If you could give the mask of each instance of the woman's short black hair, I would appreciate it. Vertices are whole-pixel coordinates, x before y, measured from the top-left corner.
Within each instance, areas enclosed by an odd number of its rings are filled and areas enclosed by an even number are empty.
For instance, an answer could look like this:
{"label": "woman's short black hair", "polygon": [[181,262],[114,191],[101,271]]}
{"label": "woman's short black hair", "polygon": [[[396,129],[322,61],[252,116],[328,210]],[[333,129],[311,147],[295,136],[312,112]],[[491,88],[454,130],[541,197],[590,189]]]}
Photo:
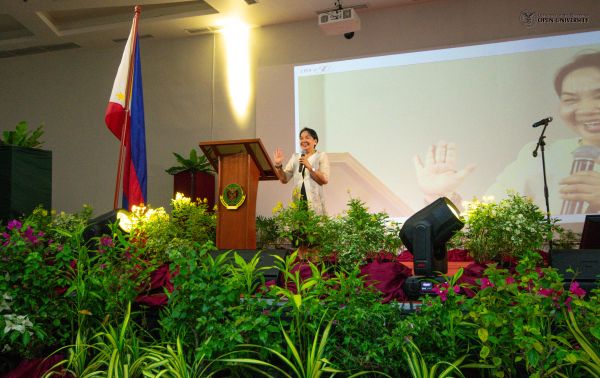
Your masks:
{"label": "woman's short black hair", "polygon": [[302,133],[306,131],[307,132],[311,135],[311,137],[317,141],[317,143],[319,139],[316,131],[313,129],[306,127],[305,127],[299,132],[299,136],[301,136]]}
{"label": "woman's short black hair", "polygon": [[560,68],[556,74],[554,81],[554,85],[556,93],[560,97],[562,93],[562,89],[564,78],[570,73],[578,69],[582,68],[586,68],[590,67],[600,69],[600,52],[593,52],[589,53],[583,53],[578,55],[569,63]]}

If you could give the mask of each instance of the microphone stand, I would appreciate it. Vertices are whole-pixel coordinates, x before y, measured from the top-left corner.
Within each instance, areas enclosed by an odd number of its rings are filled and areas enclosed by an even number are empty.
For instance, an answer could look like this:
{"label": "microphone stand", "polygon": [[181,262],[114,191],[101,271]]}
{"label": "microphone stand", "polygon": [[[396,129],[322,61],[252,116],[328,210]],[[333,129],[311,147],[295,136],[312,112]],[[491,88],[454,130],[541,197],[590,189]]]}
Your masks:
{"label": "microphone stand", "polygon": [[[538,147],[541,151],[542,167],[543,172],[544,188],[544,193],[548,224],[551,225],[550,213],[549,200],[549,192],[548,188],[546,171],[545,154],[545,132],[547,127],[549,123],[547,121],[544,126],[535,149],[532,154],[534,158],[538,156]],[[552,250],[552,236],[549,241],[549,252],[553,251]]]}

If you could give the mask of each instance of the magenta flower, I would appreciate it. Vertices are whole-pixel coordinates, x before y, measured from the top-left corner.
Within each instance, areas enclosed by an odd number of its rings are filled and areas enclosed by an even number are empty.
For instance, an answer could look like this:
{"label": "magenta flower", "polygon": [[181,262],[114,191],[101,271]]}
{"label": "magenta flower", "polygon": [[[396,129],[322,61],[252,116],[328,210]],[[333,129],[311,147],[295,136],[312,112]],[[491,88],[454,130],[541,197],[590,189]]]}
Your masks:
{"label": "magenta flower", "polygon": [[102,236],[100,239],[100,245],[106,247],[114,247],[114,243],[112,238],[108,236]]}
{"label": "magenta flower", "polygon": [[446,290],[441,289],[440,286],[435,286],[432,290],[433,293],[438,295],[443,303],[444,302],[447,300],[448,291]]}
{"label": "magenta flower", "polygon": [[487,278],[481,278],[481,288],[482,290],[489,287],[494,287],[493,283]]}
{"label": "magenta flower", "polygon": [[582,297],[586,295],[586,291],[582,288],[580,287],[578,282],[577,281],[573,281],[570,285],[569,291],[573,294],[577,296]]}
{"label": "magenta flower", "polygon": [[446,291],[442,291],[440,294],[440,298],[442,302],[445,302],[448,298],[448,292]]}
{"label": "magenta flower", "polygon": [[22,223],[19,221],[15,219],[10,221],[9,221],[7,226],[8,230],[12,230],[16,228],[16,229],[20,230],[22,226]]}
{"label": "magenta flower", "polygon": [[540,288],[538,291],[538,295],[545,296],[543,297],[548,297],[552,296],[552,295],[554,291],[553,289],[548,289]]}
{"label": "magenta flower", "polygon": [[32,229],[29,225],[23,234],[24,237],[29,240],[30,243],[35,244],[38,242],[38,238],[34,233],[33,229]]}
{"label": "magenta flower", "polygon": [[453,291],[457,294],[459,294],[461,289],[459,285],[455,285],[454,287],[453,285]]}
{"label": "magenta flower", "polygon": [[517,281],[512,276],[508,276],[505,280],[505,281],[507,285],[513,284]]}

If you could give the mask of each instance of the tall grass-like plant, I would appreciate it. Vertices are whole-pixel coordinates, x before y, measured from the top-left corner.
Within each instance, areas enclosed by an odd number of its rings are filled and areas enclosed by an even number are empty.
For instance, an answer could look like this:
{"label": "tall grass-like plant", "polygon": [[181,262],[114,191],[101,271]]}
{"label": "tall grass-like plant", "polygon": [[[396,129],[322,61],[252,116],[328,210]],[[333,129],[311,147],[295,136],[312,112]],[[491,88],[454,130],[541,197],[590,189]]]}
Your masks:
{"label": "tall grass-like plant", "polygon": [[431,366],[429,366],[423,357],[417,345],[412,340],[407,339],[402,349],[405,355],[405,359],[409,368],[410,373],[412,378],[441,378],[452,377],[456,375],[465,378],[459,367],[466,356],[461,357],[452,363],[444,361],[439,361]]}
{"label": "tall grass-like plant", "polygon": [[312,315],[319,311],[323,311],[320,304],[319,293],[316,289],[324,280],[323,276],[327,273],[327,268],[320,268],[311,262],[308,262],[311,273],[309,277],[301,278],[300,261],[298,258],[298,253],[297,251],[283,258],[280,256],[275,256],[275,266],[282,273],[284,281],[284,286],[274,288],[275,294],[285,299],[287,306],[291,307],[291,313],[292,323],[290,331],[290,336],[300,351],[306,351],[305,347],[313,333],[314,327]]}
{"label": "tall grass-like plant", "polygon": [[[195,354],[193,361],[189,362],[187,360],[189,353],[185,353],[181,340],[177,337],[175,349],[170,344],[164,345],[158,345],[147,348],[147,351],[145,372],[146,376],[159,377],[196,378],[206,378],[211,377],[221,372],[220,368],[215,369],[213,365],[215,361],[208,361],[205,354]],[[205,343],[211,342],[209,337]]]}
{"label": "tall grass-like plant", "polygon": [[102,366],[107,376],[112,377],[142,377],[145,357],[138,338],[135,331],[131,329],[130,322],[131,308],[131,304],[129,303],[122,323],[116,328],[109,324],[105,329],[94,336],[97,341],[94,344],[94,348],[98,351],[94,362]]}
{"label": "tall grass-like plant", "polygon": [[94,345],[88,343],[86,337],[82,335],[82,331],[78,330],[76,339],[73,345],[63,347],[54,352],[55,355],[66,351],[67,357],[53,366],[43,376],[43,378],[58,377],[63,377],[69,374],[75,377],[82,378],[87,378],[102,375],[104,375],[103,370],[104,365],[100,359],[93,357],[97,352]]}
{"label": "tall grass-like plant", "polygon": [[[223,359],[227,362],[253,367],[252,370],[264,376],[269,377],[304,378],[319,378],[325,373],[335,374],[344,372],[343,371],[332,367],[330,362],[325,353],[326,346],[331,330],[333,319],[330,320],[321,334],[321,323],[315,333],[310,344],[306,346],[301,346],[296,344],[282,326],[281,331],[284,337],[288,351],[288,356],[272,348],[259,345],[242,345],[242,353],[246,352],[254,353],[259,349],[267,350],[278,363],[277,364],[253,358],[241,358]],[[276,371],[278,374],[273,375]]]}
{"label": "tall grass-like plant", "polygon": [[[66,373],[70,373],[77,377],[91,377],[100,376],[128,378],[143,377],[147,357],[139,339],[130,322],[131,304],[128,304],[123,320],[116,328],[111,325],[103,326],[103,330],[95,334],[91,339],[91,344],[86,342],[79,331],[75,344],[67,348],[68,352],[68,357],[55,365],[45,376],[52,377]],[[61,351],[66,348],[60,348],[57,352]],[[59,372],[52,372],[60,369]]]}
{"label": "tall grass-like plant", "polygon": [[595,342],[593,342],[584,334],[580,328],[573,312],[563,310],[568,328],[583,351],[578,357],[576,362],[579,366],[593,377],[596,378],[600,377],[600,350],[598,346],[600,339],[600,332],[596,329],[592,331],[591,337],[595,338]]}

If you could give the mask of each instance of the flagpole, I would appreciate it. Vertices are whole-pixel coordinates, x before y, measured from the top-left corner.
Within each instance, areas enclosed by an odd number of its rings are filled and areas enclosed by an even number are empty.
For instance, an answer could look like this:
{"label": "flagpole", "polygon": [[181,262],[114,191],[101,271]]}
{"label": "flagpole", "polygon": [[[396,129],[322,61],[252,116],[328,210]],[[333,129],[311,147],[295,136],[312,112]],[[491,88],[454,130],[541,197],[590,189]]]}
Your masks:
{"label": "flagpole", "polygon": [[135,63],[134,61],[134,57],[137,41],[138,21],[142,6],[136,5],[134,9],[135,12],[133,22],[133,40],[131,46],[127,81],[125,95],[125,103],[124,108],[125,116],[121,130],[120,147],[115,190],[114,196],[113,209],[118,209],[118,198],[125,157],[124,153],[126,150],[125,141],[125,137],[127,134],[127,125],[129,118],[131,93],[132,89],[134,68]]}

